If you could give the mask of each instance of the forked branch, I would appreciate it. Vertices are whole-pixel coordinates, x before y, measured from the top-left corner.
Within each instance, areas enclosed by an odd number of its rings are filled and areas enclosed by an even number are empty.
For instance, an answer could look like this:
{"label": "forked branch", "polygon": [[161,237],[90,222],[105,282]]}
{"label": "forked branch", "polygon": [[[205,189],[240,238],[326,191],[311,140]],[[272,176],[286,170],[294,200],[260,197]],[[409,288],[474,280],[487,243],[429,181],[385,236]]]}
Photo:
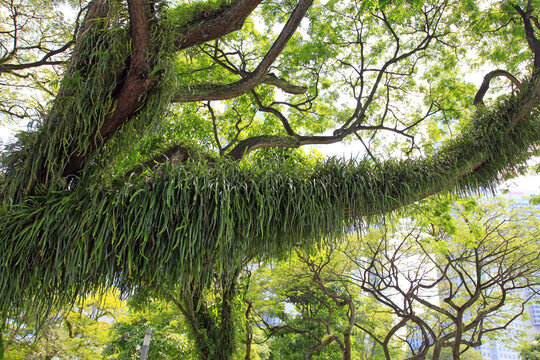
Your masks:
{"label": "forked branch", "polygon": [[[173,98],[173,102],[203,101],[212,100],[223,100],[237,97],[251,90],[264,81],[270,67],[281,53],[290,39],[296,31],[306,13],[313,3],[313,0],[300,0],[280,34],[255,70],[247,76],[238,81],[229,84],[217,85],[208,84],[185,88],[180,90],[179,94]],[[275,83],[281,83],[270,77],[267,79]]]}

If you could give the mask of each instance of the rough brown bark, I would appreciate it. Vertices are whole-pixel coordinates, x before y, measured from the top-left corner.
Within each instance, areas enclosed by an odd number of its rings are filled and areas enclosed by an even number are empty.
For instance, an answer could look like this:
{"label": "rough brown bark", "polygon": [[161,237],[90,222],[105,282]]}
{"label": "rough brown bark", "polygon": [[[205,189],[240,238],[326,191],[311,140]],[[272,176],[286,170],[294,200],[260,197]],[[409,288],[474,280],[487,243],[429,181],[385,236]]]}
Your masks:
{"label": "rough brown bark", "polygon": [[85,153],[72,156],[64,171],[64,176],[70,175],[75,173],[80,169],[87,154],[93,150],[123,124],[127,121],[134,112],[144,103],[145,97],[154,84],[155,78],[150,76],[151,66],[148,61],[148,56],[151,47],[150,34],[150,8],[145,0],[128,0],[128,6],[130,22],[130,32],[133,45],[133,52],[130,59],[129,70],[126,77],[119,86],[115,97],[116,107],[112,114],[104,121],[103,125],[98,132],[91,137],[96,140]]}
{"label": "rough brown bark", "polygon": [[239,30],[242,26],[245,20],[263,0],[239,0],[223,12],[192,26],[186,31],[182,31],[176,36],[175,45],[179,50],[185,49],[212,40],[219,38],[229,33]]}

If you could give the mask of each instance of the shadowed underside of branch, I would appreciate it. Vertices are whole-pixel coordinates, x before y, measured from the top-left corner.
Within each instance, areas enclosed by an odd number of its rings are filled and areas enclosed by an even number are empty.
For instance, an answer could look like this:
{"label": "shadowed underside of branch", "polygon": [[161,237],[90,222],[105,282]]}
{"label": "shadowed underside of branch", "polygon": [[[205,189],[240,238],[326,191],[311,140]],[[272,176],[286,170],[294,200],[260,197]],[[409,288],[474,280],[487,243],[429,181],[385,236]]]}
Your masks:
{"label": "shadowed underside of branch", "polygon": [[106,188],[79,188],[30,197],[23,203],[2,209],[2,222],[0,226],[0,251],[3,255],[0,265],[0,311],[31,309],[42,313],[50,306],[72,301],[76,296],[113,284],[127,291],[142,284],[180,285],[186,289],[205,286],[216,272],[223,274],[233,271],[246,256],[270,257],[298,244],[313,244],[323,238],[339,236],[354,217],[368,217],[387,212],[440,191],[478,191],[489,189],[503,176],[514,173],[529,157],[540,141],[540,127],[537,111],[540,95],[539,81],[522,84],[520,93],[504,102],[495,110],[479,110],[461,136],[443,146],[432,157],[380,163],[376,166],[368,162],[330,160],[312,167],[287,167],[282,164],[269,164],[263,170],[228,161],[205,164],[163,165],[148,174],[134,175],[124,183]]}

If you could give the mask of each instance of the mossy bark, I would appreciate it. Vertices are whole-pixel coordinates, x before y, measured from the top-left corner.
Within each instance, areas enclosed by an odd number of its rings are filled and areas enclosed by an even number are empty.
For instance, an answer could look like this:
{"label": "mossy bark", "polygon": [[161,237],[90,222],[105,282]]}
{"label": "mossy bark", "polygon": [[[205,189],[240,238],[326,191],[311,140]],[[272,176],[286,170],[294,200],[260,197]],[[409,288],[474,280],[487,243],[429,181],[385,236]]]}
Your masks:
{"label": "mossy bark", "polygon": [[[187,310],[184,315],[194,337],[196,349],[201,360],[231,360],[234,354],[236,347],[236,318],[234,302],[237,294],[236,281],[226,281],[222,289],[222,293],[220,303],[215,305],[218,307],[216,316],[215,310],[208,306],[208,302],[200,292],[195,292],[191,294],[185,295],[184,300]],[[239,275],[235,274],[234,279]]]}

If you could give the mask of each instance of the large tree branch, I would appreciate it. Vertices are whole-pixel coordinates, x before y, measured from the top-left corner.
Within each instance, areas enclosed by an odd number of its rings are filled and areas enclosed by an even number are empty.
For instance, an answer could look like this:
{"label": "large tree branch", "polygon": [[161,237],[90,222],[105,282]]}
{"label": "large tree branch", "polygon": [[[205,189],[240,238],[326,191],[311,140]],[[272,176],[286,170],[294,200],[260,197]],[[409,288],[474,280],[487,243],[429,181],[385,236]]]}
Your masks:
{"label": "large tree branch", "polygon": [[274,114],[280,119],[288,135],[265,135],[250,137],[239,142],[227,155],[232,158],[238,160],[256,149],[276,147],[298,148],[307,145],[321,145],[337,143],[342,141],[345,137],[358,131],[384,130],[400,134],[413,139],[412,135],[405,134],[405,130],[387,127],[382,125],[370,126],[361,126],[351,127],[343,131],[335,130],[334,135],[324,136],[301,136],[294,133],[287,120],[278,110],[270,107],[266,107],[259,104],[260,110]]}
{"label": "large tree branch", "polygon": [[[251,90],[257,85],[261,84],[265,79],[268,70],[273,63],[281,53],[292,36],[296,31],[306,13],[313,3],[313,0],[300,0],[278,37],[255,70],[247,76],[231,84],[217,85],[208,84],[180,89],[179,94],[173,98],[174,102],[200,101],[215,100],[223,100],[237,97]],[[283,84],[275,78],[270,77],[267,79],[275,84]]]}
{"label": "large tree branch", "polygon": [[150,19],[151,15],[149,6],[145,0],[128,0],[128,6],[130,22],[130,28],[133,50],[130,60],[129,70],[126,77],[119,86],[115,100],[117,105],[109,117],[104,121],[103,125],[98,131],[96,135],[91,137],[96,140],[85,153],[79,154],[72,156],[64,171],[64,176],[72,174],[79,170],[88,152],[93,150],[123,124],[128,121],[131,115],[144,103],[145,97],[154,84],[155,78],[150,76],[151,66],[148,61],[148,55],[151,50]]}
{"label": "large tree branch", "polygon": [[[230,72],[243,78],[252,76],[252,74],[244,70],[239,69],[237,66],[228,59],[227,54],[218,48],[218,42],[217,39],[213,47],[212,45],[213,51],[208,51],[201,47],[201,50],[220,66]],[[308,89],[306,86],[295,85],[289,81],[278,77],[272,73],[267,73],[261,83],[264,84],[275,86],[287,93],[296,95],[305,93]],[[236,51],[234,54],[238,55],[242,62],[244,68],[245,66],[245,61],[244,56],[240,51]],[[211,87],[219,86],[219,84],[209,84],[206,86]],[[185,89],[184,93],[190,92]],[[188,98],[182,101],[187,101],[190,99]],[[220,99],[212,99],[216,101]]]}
{"label": "large tree branch", "polygon": [[300,85],[296,85],[284,79],[278,77],[272,73],[267,73],[262,82],[264,84],[275,86],[285,92],[290,94],[297,95],[306,93],[308,88],[305,86]]}
{"label": "large tree branch", "polygon": [[[225,100],[240,95],[249,91],[257,85],[262,84],[271,85],[276,87],[287,93],[295,95],[304,94],[307,90],[307,86],[296,85],[285,79],[277,77],[276,74],[268,73],[258,82],[254,84],[250,83],[244,83],[235,90],[230,89],[243,80],[230,84],[200,84],[179,89],[171,102],[176,103],[182,103],[198,101],[208,101]],[[242,72],[242,78],[248,80],[256,76],[252,73]],[[233,96],[230,90],[239,94]]]}
{"label": "large tree branch", "polygon": [[[275,135],[265,135],[250,137],[239,142],[227,155],[234,159],[240,159],[248,153],[256,149],[274,147],[297,148],[304,145],[313,144],[327,144],[339,142],[349,133],[347,132],[339,133],[334,136],[297,136]],[[448,188],[452,186],[462,179],[478,170],[489,162],[491,158],[491,154],[487,153],[481,154],[471,154],[470,159],[463,159],[460,169],[446,180],[430,187],[410,201],[416,201],[427,197]],[[510,114],[510,125],[509,132],[521,121],[535,110],[540,103],[540,81],[536,78],[532,85],[532,90],[529,96],[526,97],[520,107],[516,109]],[[371,214],[357,213],[352,209],[349,209],[349,216],[365,216]],[[398,206],[398,203],[393,207],[388,209],[388,212]]]}
{"label": "large tree branch", "polygon": [[219,38],[229,33],[239,30],[242,26],[245,20],[263,0],[238,0],[233,5],[209,19],[205,19],[192,26],[186,31],[181,31],[175,41],[175,46],[180,50],[194,46],[212,40]]}
{"label": "large tree branch", "polygon": [[517,5],[513,5],[515,9],[519,14],[522,17],[526,35],[527,42],[534,56],[534,73],[540,69],[540,41],[536,38],[534,28],[531,22],[531,16],[532,10],[531,1],[528,1],[526,10],[524,11],[521,7]]}

